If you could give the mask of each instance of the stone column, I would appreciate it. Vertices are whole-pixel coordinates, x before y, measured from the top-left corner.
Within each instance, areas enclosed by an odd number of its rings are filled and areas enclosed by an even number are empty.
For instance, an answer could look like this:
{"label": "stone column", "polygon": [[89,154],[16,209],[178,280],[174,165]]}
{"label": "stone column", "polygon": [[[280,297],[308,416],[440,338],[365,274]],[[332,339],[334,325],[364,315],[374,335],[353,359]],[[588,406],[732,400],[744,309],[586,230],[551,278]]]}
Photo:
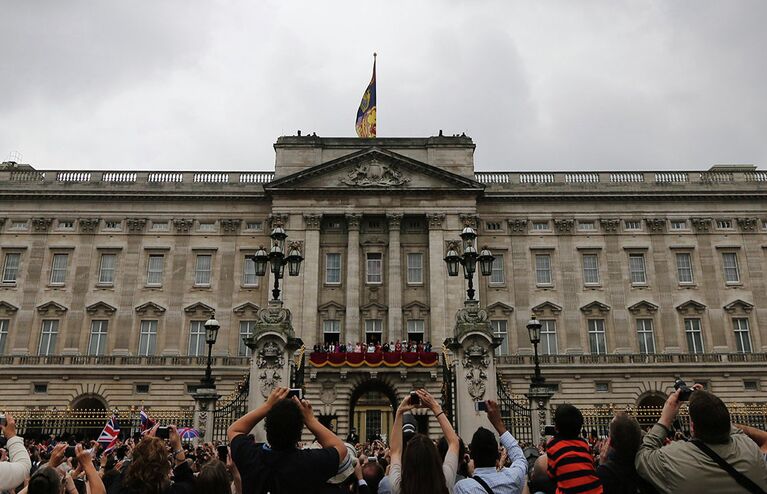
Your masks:
{"label": "stone column", "polygon": [[[264,403],[274,388],[280,386],[290,386],[291,359],[295,351],[303,345],[301,338],[296,338],[292,324],[290,311],[282,306],[282,302],[271,300],[267,308],[258,310],[256,326],[252,335],[244,339],[245,343],[252,350],[248,409],[253,410]],[[265,442],[266,438],[263,420],[252,430],[257,442]]]}
{"label": "stone column", "polygon": [[[284,298],[294,307],[301,306],[299,333],[305,338],[310,335],[310,343],[319,341],[318,336],[317,314],[320,270],[321,263],[320,254],[320,236],[321,214],[304,214],[305,238],[302,254],[305,258],[301,266],[303,274],[303,289],[301,294],[295,294],[291,291],[285,294],[291,298]],[[299,285],[294,280],[292,284]]]}
{"label": "stone column", "polygon": [[392,341],[403,338],[402,321],[402,293],[403,289],[402,276],[402,263],[401,256],[400,235],[401,223],[403,216],[402,214],[387,214],[389,233],[388,306],[388,319],[387,323],[388,339],[384,337],[384,341]]}
{"label": "stone column", "polygon": [[537,442],[544,438],[544,428],[546,424],[553,424],[549,403],[554,393],[546,384],[538,385],[531,384],[527,396],[530,404],[532,435],[533,439]]}
{"label": "stone column", "polygon": [[427,339],[435,343],[443,338],[451,336],[447,329],[446,306],[446,270],[443,258],[445,254],[445,248],[443,226],[445,219],[445,214],[439,213],[435,214],[427,214],[429,233],[428,241],[429,245],[429,287],[430,325]]}
{"label": "stone column", "polygon": [[217,402],[220,397],[215,388],[199,388],[192,396],[195,401],[195,408],[193,418],[193,427],[199,431],[200,435],[200,440],[204,442],[212,442],[213,434],[213,411]]}
{"label": "stone column", "polygon": [[496,369],[492,351],[500,342],[494,338],[486,311],[480,309],[478,300],[466,300],[463,309],[458,311],[453,337],[446,339],[445,344],[453,353],[456,360],[455,370],[456,386],[456,394],[454,398],[457,414],[458,434],[464,437],[470,437],[479,426],[488,427],[486,413],[475,411],[475,402],[490,399],[496,399],[497,395]]}
{"label": "stone column", "polygon": [[346,298],[345,332],[344,337],[344,341],[362,341],[359,318],[360,292],[360,241],[359,234],[361,214],[346,214],[348,236],[347,257]]}

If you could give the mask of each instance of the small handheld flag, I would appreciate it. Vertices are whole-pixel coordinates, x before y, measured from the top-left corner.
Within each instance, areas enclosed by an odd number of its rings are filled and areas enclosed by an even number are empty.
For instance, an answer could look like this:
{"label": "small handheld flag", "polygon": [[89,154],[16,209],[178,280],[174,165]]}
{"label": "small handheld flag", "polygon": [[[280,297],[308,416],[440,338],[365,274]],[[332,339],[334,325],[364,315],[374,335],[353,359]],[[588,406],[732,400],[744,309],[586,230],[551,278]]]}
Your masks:
{"label": "small handheld flag", "polygon": [[377,54],[374,52],[374,57],[373,74],[370,82],[364,93],[357,113],[356,122],[356,131],[359,138],[376,138],[376,60]]}
{"label": "small handheld flag", "polygon": [[104,453],[108,453],[115,448],[119,439],[120,429],[116,416],[112,416],[106,424],[97,441],[104,449]]}
{"label": "small handheld flag", "polygon": [[140,419],[139,430],[142,435],[154,427],[155,423],[148,415],[143,409],[140,412]]}

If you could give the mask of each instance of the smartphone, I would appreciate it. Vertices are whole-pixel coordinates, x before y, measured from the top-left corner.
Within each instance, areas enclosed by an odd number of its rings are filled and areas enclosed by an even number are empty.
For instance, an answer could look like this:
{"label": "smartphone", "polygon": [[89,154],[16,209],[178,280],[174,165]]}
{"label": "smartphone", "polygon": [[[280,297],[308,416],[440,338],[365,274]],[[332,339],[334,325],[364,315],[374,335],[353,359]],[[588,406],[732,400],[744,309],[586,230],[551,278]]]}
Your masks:
{"label": "smartphone", "polygon": [[226,464],[228,455],[228,450],[227,446],[223,445],[221,445],[217,447],[218,459]]}
{"label": "smartphone", "polygon": [[378,460],[376,456],[369,456],[368,458],[368,462],[371,463],[377,462]]}
{"label": "smartphone", "polygon": [[554,425],[545,425],[544,428],[544,435],[547,436],[553,436],[557,433],[556,429]]}
{"label": "smartphone", "polygon": [[169,439],[169,427],[167,426],[160,426],[156,431],[156,437],[162,439]]}
{"label": "smartphone", "polygon": [[0,414],[0,426],[6,426],[7,424],[7,420],[5,415],[4,414]]}
{"label": "smartphone", "polygon": [[287,396],[288,399],[294,396],[301,400],[303,399],[303,390],[300,388],[291,388]]}
{"label": "smartphone", "polygon": [[75,450],[75,446],[68,446],[65,451],[64,454],[65,458],[75,458],[76,455]]}
{"label": "smartphone", "polygon": [[486,402],[484,401],[476,401],[475,404],[475,411],[479,412],[480,411],[487,411]]}
{"label": "smartphone", "polygon": [[411,391],[410,396],[410,400],[409,400],[411,405],[420,405],[420,398],[416,392],[415,391]]}

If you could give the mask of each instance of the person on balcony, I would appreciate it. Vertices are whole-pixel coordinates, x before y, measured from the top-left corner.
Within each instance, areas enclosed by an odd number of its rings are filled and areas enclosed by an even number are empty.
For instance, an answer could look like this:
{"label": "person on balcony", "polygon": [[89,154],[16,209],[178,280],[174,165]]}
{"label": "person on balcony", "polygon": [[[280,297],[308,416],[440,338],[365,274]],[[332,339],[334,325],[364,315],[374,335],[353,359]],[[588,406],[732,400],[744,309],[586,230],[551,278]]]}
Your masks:
{"label": "person on balcony", "polygon": [[402,351],[402,345],[399,339],[398,338],[394,347],[395,352],[399,353],[400,352]]}

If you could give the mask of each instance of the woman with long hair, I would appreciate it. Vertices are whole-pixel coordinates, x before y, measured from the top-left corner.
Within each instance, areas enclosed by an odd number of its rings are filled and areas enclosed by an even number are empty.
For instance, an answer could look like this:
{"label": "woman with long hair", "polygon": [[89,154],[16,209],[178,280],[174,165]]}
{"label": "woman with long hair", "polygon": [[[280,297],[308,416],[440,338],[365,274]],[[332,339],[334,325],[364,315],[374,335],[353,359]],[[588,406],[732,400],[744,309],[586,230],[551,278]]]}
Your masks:
{"label": "woman with long hair", "polygon": [[221,461],[215,458],[202,465],[195,482],[194,494],[207,494],[226,493],[231,492],[231,485],[230,476],[226,465]]}
{"label": "woman with long hair", "polygon": [[[412,403],[410,394],[403,400],[397,410],[390,438],[390,448],[391,464],[389,476],[393,494],[445,494],[452,493],[458,466],[459,439],[441,407],[427,391],[420,389],[415,392],[418,397],[418,403]],[[438,421],[448,444],[447,452],[443,460],[433,441],[423,434],[416,434],[409,440],[403,454],[402,422],[404,413],[416,407],[428,408]]]}

